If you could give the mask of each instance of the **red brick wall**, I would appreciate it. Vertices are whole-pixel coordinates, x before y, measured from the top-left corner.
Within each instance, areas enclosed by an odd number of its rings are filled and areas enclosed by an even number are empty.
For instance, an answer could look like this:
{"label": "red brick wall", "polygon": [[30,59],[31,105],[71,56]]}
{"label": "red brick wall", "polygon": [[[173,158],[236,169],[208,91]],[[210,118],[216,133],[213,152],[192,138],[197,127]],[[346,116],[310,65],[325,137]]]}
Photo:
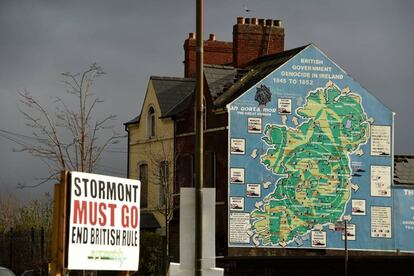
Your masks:
{"label": "red brick wall", "polygon": [[[219,41],[215,40],[215,36],[211,33],[209,40],[204,41],[204,64],[211,64],[218,65],[231,64],[233,56],[233,46],[231,42]],[[184,46],[185,54],[185,71],[184,73],[185,77],[194,77],[196,72],[196,41],[194,33],[190,33],[189,38],[185,40]]]}
{"label": "red brick wall", "polygon": [[[204,41],[204,63],[218,65],[232,65],[237,68],[243,68],[249,62],[259,57],[284,51],[284,30],[279,20],[248,18],[239,17],[236,25],[233,26],[233,42],[217,41],[214,34],[210,34],[209,40]],[[184,41],[185,59],[184,61],[185,67],[184,77],[194,77],[196,72],[196,39],[194,33],[190,33],[188,38]]]}
{"label": "red brick wall", "polygon": [[249,62],[261,56],[273,54],[284,51],[284,30],[279,20],[268,20],[252,18],[245,18],[239,17],[237,24],[233,26],[233,52],[234,54],[233,61],[235,68],[242,68]]}

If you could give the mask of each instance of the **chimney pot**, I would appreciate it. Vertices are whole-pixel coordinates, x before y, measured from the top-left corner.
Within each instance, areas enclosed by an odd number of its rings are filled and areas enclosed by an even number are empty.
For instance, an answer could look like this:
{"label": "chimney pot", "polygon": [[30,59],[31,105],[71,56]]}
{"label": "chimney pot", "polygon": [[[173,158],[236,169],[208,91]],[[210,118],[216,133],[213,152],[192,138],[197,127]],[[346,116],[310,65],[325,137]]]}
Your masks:
{"label": "chimney pot", "polygon": [[244,17],[237,17],[237,24],[244,24]]}
{"label": "chimney pot", "polygon": [[271,19],[266,19],[266,26],[272,26],[273,20]]}
{"label": "chimney pot", "polygon": [[257,18],[252,18],[251,21],[252,24],[257,25]]}
{"label": "chimney pot", "polygon": [[209,37],[209,41],[215,41],[216,39],[215,34],[210,34]]}
{"label": "chimney pot", "polygon": [[262,26],[266,25],[265,24],[265,20],[263,19],[258,19],[258,24]]}
{"label": "chimney pot", "polygon": [[251,18],[246,18],[245,20],[245,24],[251,24]]}
{"label": "chimney pot", "polygon": [[279,28],[280,24],[280,20],[273,20],[273,26],[278,26]]}
{"label": "chimney pot", "polygon": [[195,39],[195,33],[192,32],[191,34],[190,32],[188,38],[191,39]]}

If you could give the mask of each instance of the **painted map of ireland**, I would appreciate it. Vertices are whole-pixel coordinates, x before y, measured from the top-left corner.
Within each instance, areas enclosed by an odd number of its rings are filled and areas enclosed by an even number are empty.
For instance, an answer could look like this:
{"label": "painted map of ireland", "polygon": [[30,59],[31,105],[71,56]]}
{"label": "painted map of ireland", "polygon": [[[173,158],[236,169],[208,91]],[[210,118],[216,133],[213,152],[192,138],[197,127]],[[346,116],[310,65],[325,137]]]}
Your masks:
{"label": "painted map of ireland", "polygon": [[295,116],[300,118],[302,123],[293,128],[285,125],[273,124],[267,124],[264,128],[262,141],[267,144],[268,149],[260,158],[261,164],[274,174],[279,176],[274,191],[264,198],[262,206],[252,211],[251,216],[252,229],[256,243],[264,246],[285,245],[291,242],[296,238],[302,236],[318,225],[324,225],[337,222],[343,214],[351,192],[351,177],[350,154],[354,153],[360,146],[368,141],[369,135],[369,124],[367,116],[363,109],[360,96],[351,92],[348,88],[340,89],[333,82],[329,81],[326,86],[309,92],[303,105],[296,110]]}

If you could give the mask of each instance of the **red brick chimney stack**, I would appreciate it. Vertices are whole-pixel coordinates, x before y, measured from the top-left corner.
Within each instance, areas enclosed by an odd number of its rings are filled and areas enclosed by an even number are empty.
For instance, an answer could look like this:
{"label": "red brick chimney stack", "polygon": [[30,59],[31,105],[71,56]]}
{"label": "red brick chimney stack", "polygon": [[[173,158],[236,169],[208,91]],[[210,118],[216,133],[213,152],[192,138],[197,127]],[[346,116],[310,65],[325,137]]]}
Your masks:
{"label": "red brick chimney stack", "polygon": [[[223,64],[231,65],[232,63],[233,53],[232,48],[233,50],[232,42],[218,41],[216,38],[215,34],[210,34],[209,39],[204,41],[204,64],[225,65]],[[185,77],[194,77],[196,72],[196,51],[196,38],[194,33],[190,33],[188,38],[184,41],[185,58],[184,65],[185,69],[184,73]]]}
{"label": "red brick chimney stack", "polygon": [[242,68],[249,62],[261,56],[272,54],[279,52],[284,51],[284,29],[279,20],[250,18],[237,17],[237,24],[233,26],[233,65],[238,68]]}
{"label": "red brick chimney stack", "polygon": [[[280,52],[284,50],[284,29],[281,24],[280,20],[249,18],[237,17],[237,24],[233,26],[233,42],[220,41],[216,40],[215,34],[210,34],[209,39],[204,41],[204,63],[218,65],[232,65],[237,68],[243,68],[249,62],[259,57]],[[185,57],[184,65],[185,63],[185,77],[195,77],[196,48],[196,38],[194,33],[190,33],[184,43]]]}

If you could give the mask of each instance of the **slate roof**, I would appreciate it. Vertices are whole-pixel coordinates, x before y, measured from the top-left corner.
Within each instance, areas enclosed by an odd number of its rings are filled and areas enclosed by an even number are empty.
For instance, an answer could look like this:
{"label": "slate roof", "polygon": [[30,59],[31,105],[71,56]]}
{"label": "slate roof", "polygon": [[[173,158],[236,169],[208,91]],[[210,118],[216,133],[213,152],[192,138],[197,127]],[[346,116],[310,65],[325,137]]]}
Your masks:
{"label": "slate roof", "polygon": [[[206,81],[214,103],[215,107],[220,108],[231,102],[273,71],[282,65],[309,45],[305,45],[297,48],[271,55],[261,57],[253,61],[245,68],[241,69],[230,66],[220,65],[204,65],[204,73]],[[194,78],[183,78],[171,77],[151,76],[151,78],[161,110],[161,118],[170,117],[178,114],[186,109],[192,102],[196,82]],[[124,124],[139,123],[139,116]]]}
{"label": "slate roof", "polygon": [[253,61],[245,68],[248,71],[242,76],[224,93],[220,96],[213,102],[216,107],[223,107],[232,101],[245,92],[254,85],[282,65],[309,45],[304,46],[300,47],[286,51],[271,55],[264,56],[257,59]]}
{"label": "slate roof", "polygon": [[125,125],[136,124],[140,122],[140,118],[141,116],[139,115],[129,121],[123,124]]}
{"label": "slate roof", "polygon": [[395,155],[394,158],[394,183],[397,184],[414,185],[414,156],[410,155]]}
{"label": "slate roof", "polygon": [[195,79],[191,78],[179,78],[169,77],[151,76],[150,78],[152,81],[157,99],[160,106],[161,112],[161,117],[167,117],[173,115],[172,112],[183,100],[193,93],[195,86]]}
{"label": "slate roof", "polygon": [[215,65],[204,65],[204,75],[212,97],[214,100],[224,93],[223,92],[228,84],[233,84],[234,81],[237,75],[238,71],[237,69],[231,66]]}

